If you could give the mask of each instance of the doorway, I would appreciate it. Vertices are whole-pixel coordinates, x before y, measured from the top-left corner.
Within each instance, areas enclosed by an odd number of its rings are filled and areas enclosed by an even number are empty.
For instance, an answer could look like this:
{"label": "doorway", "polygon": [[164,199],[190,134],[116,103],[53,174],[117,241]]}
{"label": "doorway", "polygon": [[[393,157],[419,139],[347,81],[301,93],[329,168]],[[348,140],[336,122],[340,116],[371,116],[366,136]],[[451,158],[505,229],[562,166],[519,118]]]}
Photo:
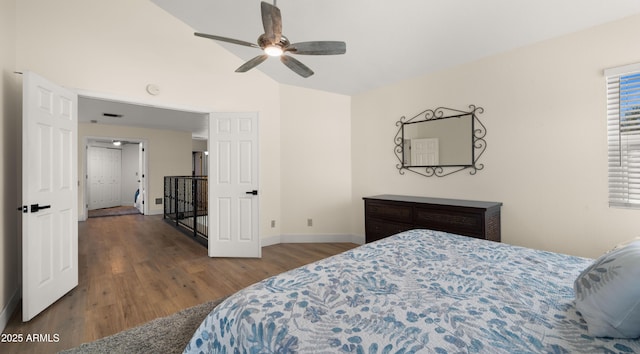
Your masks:
{"label": "doorway", "polygon": [[145,174],[145,150],[146,142],[142,139],[121,139],[114,137],[85,137],[87,171],[85,189],[86,208],[88,217],[112,216],[136,214],[145,214],[146,179]]}
{"label": "doorway", "polygon": [[[208,125],[209,113],[186,107],[164,106],[149,102],[91,92],[78,92],[79,124],[87,124],[86,129],[80,129],[80,140],[82,161],[80,165],[82,182],[79,203],[81,220],[87,219],[91,204],[90,195],[97,195],[91,191],[91,185],[88,180],[88,144],[91,139],[101,142],[104,148],[122,150],[122,164],[126,161],[125,153],[127,149],[141,143],[142,166],[133,174],[133,178],[128,180],[124,169],[121,186],[125,191],[118,193],[122,204],[126,206],[135,204],[143,215],[158,215],[162,213],[162,199],[158,198],[162,193],[162,179],[168,169],[164,161],[159,161],[158,156],[150,158],[149,151],[161,152],[166,149],[167,141],[162,140],[162,135],[157,131],[175,131],[190,132],[193,138],[207,139],[208,133]],[[135,183],[141,180],[139,187],[126,190],[126,183]],[[116,147],[111,143],[121,141],[122,146]],[[150,163],[162,164],[162,166],[149,167]],[[154,129],[151,131],[141,130],[137,128]],[[188,169],[181,174],[190,174]],[[147,174],[151,169],[155,175]],[[190,159],[188,154],[184,159]],[[164,144],[162,149],[157,147]],[[151,185],[153,190],[148,189]]]}
{"label": "doorway", "polygon": [[[214,198],[224,205],[216,210],[216,219],[224,216],[225,223],[217,222],[213,228],[212,223],[208,223],[209,235],[213,229],[218,231],[215,242],[209,239],[208,249],[210,257],[260,257],[261,252],[259,232],[258,159],[258,112],[212,112],[205,110],[180,107],[158,106],[157,102],[140,102],[106,95],[86,92],[79,94],[79,123],[125,126],[122,135],[127,135],[126,126],[166,130],[189,131],[193,139],[207,140],[207,147],[204,151],[213,151],[208,157],[208,163],[202,165],[202,172],[209,176],[215,176],[216,188],[208,190],[208,205],[211,206]],[[158,209],[156,205],[163,204],[163,199],[156,197],[158,190],[154,189],[145,198],[145,215],[157,215]],[[162,185],[161,181],[166,173],[161,171],[156,174],[147,176],[145,187]],[[167,141],[157,141],[152,135],[144,137],[149,139],[149,144],[167,144]],[[86,187],[83,207],[88,210]],[[226,198],[222,197],[223,190],[234,193]],[[145,171],[149,171],[148,162],[146,162]]]}

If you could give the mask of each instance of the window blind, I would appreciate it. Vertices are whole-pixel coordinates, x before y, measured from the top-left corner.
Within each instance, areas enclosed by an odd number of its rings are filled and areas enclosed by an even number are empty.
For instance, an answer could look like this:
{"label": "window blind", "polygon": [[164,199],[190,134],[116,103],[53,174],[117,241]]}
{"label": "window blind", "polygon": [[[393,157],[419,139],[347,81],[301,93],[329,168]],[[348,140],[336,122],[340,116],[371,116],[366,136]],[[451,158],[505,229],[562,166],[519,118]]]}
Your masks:
{"label": "window blind", "polygon": [[607,83],[607,115],[608,137],[608,166],[609,206],[640,208],[640,69],[637,64],[624,70],[616,69],[605,72]]}

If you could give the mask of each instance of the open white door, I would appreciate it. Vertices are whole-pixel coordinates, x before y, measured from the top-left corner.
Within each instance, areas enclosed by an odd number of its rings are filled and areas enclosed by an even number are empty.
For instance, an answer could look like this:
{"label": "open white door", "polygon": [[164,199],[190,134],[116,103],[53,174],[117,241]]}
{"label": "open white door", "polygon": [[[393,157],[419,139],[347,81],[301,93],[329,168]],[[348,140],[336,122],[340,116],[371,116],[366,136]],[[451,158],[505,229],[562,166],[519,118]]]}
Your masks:
{"label": "open white door", "polygon": [[145,151],[143,143],[139,143],[138,148],[138,192],[137,196],[135,200],[135,205],[141,214],[145,215],[144,206],[145,203],[144,200],[145,193],[144,186],[145,185],[144,180],[145,176],[144,171],[144,160],[145,158],[144,153]]}
{"label": "open white door", "polygon": [[211,113],[209,125],[209,182],[208,248],[210,257],[261,257],[261,248],[259,231],[258,160],[258,113]]}
{"label": "open white door", "polygon": [[77,95],[33,73],[25,72],[23,78],[23,117],[22,186],[23,213],[22,236],[23,264],[23,321],[28,321],[34,317],[69,291],[78,285],[78,234],[77,185]]}

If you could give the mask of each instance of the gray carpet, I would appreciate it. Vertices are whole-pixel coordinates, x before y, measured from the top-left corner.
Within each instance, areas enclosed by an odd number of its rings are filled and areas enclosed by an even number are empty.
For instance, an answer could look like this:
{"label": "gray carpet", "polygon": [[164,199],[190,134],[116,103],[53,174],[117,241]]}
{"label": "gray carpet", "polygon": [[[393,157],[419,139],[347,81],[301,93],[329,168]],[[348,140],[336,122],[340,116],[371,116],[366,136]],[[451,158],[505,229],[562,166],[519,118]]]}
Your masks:
{"label": "gray carpet", "polygon": [[89,343],[84,343],[78,347],[59,352],[63,354],[78,354],[82,353],[101,354],[129,353],[133,354],[142,353],[182,353],[193,334],[207,314],[225,298],[221,298],[186,309],[166,317],[156,319],[144,324]]}

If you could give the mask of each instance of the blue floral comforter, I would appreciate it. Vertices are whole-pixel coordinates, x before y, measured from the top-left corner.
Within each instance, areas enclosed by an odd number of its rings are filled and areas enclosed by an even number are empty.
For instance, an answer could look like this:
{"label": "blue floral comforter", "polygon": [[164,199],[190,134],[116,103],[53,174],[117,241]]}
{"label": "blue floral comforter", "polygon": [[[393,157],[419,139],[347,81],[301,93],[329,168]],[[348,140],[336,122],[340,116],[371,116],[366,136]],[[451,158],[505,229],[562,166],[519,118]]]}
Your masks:
{"label": "blue floral comforter", "polygon": [[197,330],[186,348],[185,353],[417,353],[621,353],[640,352],[640,341],[594,338],[587,335],[586,324],[574,307],[573,281],[592,260],[518,247],[429,230],[412,230],[356,248],[339,255],[278,275],[255,284],[229,297],[208,315]]}

